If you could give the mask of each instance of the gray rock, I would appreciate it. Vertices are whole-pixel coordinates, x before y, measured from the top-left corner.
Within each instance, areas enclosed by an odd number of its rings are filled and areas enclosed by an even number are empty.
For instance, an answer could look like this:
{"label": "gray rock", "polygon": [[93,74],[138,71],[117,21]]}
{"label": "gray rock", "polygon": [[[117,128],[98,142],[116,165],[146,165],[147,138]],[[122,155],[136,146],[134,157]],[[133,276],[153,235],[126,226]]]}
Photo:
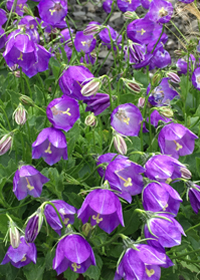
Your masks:
{"label": "gray rock", "polygon": [[121,17],[122,16],[121,12],[114,12],[110,19],[110,22],[112,22]]}

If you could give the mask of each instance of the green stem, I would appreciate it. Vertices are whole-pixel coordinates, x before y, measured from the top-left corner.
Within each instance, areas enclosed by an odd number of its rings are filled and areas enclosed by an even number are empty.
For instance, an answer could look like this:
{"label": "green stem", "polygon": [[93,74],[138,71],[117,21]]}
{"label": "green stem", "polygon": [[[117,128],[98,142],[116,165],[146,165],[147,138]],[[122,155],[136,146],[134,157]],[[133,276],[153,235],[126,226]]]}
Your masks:
{"label": "green stem", "polygon": [[44,208],[46,204],[48,204],[52,206],[56,212],[56,214],[57,214],[60,221],[64,229],[66,226],[63,221],[60,215],[60,214],[54,204],[48,201],[46,202],[44,202],[41,207]]}
{"label": "green stem", "polygon": [[5,28],[5,33],[6,31],[8,26],[11,18],[12,12],[14,12],[16,8],[17,2],[19,0],[14,0],[12,7],[10,11],[9,15]]}
{"label": "green stem", "polygon": [[112,2],[111,11],[107,17],[102,25],[105,25],[109,20],[113,12],[114,8],[114,3],[115,1]]}
{"label": "green stem", "polygon": [[165,26],[165,24],[163,24],[162,29],[162,31],[155,45],[154,46],[153,50],[151,51],[151,55],[153,53],[161,38],[164,32]]}
{"label": "green stem", "polygon": [[197,250],[193,250],[189,252],[182,254],[179,255],[174,257],[169,257],[172,258],[174,261],[174,259],[178,259],[191,254],[195,253],[200,252],[200,249],[195,249]]}
{"label": "green stem", "polygon": [[188,44],[189,44],[189,43],[186,38],[179,29],[173,22],[173,21],[170,20],[171,23],[179,33],[184,39]]}
{"label": "green stem", "polygon": [[186,230],[185,229],[185,233],[200,226],[200,223],[196,224],[196,225],[191,227]]}
{"label": "green stem", "polygon": [[2,106],[0,107],[3,112],[5,117],[10,131],[12,131],[12,129],[7,115],[3,107],[3,103],[1,100],[0,102]]}

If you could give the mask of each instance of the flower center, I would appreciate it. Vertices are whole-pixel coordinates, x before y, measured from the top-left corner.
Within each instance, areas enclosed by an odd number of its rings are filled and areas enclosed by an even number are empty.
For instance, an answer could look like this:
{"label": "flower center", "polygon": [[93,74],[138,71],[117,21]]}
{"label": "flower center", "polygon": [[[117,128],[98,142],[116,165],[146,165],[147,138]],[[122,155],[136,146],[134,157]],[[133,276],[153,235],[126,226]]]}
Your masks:
{"label": "flower center", "polygon": [[67,225],[69,221],[69,218],[64,218],[64,224]]}
{"label": "flower center", "polygon": [[23,61],[23,54],[24,53],[20,52],[20,56],[16,59]]}
{"label": "flower center", "polygon": [[58,110],[54,105],[51,109],[51,110],[53,114],[54,115],[58,115],[59,113],[59,115],[63,114],[67,114],[68,116],[72,116],[71,115],[70,111],[69,113],[70,109],[69,107],[66,111]]}
{"label": "flower center", "polygon": [[74,262],[73,264],[72,262],[72,266],[75,273],[76,272],[78,268],[79,270],[81,267],[81,265],[76,265],[78,264]]}
{"label": "flower center", "polygon": [[171,178],[167,178],[167,180],[165,182],[166,184],[170,184],[172,180]]}
{"label": "flower center", "polygon": [[142,28],[140,31],[138,29],[137,32],[142,34],[140,35],[142,35],[147,31]]}
{"label": "flower center", "polygon": [[62,5],[61,7],[60,3],[56,3],[53,9],[49,9],[49,10],[51,14],[51,16],[55,13],[53,12],[58,12],[62,9]]}
{"label": "flower center", "polygon": [[103,221],[103,218],[100,218],[100,214],[98,212],[97,216],[93,215],[92,218],[92,219],[96,221],[97,225],[98,224],[102,221]]}
{"label": "flower center", "polygon": [[30,191],[34,189],[34,186],[31,186],[29,181],[26,176],[25,178],[27,182],[27,187]]}
{"label": "flower center", "polygon": [[45,153],[52,154],[51,148],[51,144],[50,141],[48,147],[45,151]]}
{"label": "flower center", "polygon": [[132,178],[129,177],[126,179],[119,175],[117,171],[115,172],[118,177],[122,180],[124,181],[124,185],[123,183],[124,187],[128,187],[133,185],[132,182]]}
{"label": "flower center", "polygon": [[174,140],[174,142],[176,145],[176,151],[178,151],[184,147],[178,143],[178,142]]}
{"label": "flower center", "polygon": [[168,15],[168,11],[163,8],[165,7],[162,7],[159,11],[159,16],[162,17],[167,16]]}
{"label": "flower center", "polygon": [[163,208],[163,211],[165,211],[168,206],[169,206],[167,202],[166,204]]}
{"label": "flower center", "polygon": [[121,110],[119,110],[116,114],[117,118],[121,121],[122,121],[128,125],[129,125],[130,118],[126,116],[126,115],[125,111]]}
{"label": "flower center", "polygon": [[145,266],[146,275],[147,273],[148,277],[152,277],[150,276],[154,275],[155,271],[152,269],[148,270],[147,266],[146,268]]}
{"label": "flower center", "polygon": [[27,255],[24,255],[24,256],[21,260],[21,262],[22,262],[26,261],[26,257],[24,257]]}
{"label": "flower center", "polygon": [[196,78],[198,84],[199,82],[200,84],[200,76],[199,76]]}

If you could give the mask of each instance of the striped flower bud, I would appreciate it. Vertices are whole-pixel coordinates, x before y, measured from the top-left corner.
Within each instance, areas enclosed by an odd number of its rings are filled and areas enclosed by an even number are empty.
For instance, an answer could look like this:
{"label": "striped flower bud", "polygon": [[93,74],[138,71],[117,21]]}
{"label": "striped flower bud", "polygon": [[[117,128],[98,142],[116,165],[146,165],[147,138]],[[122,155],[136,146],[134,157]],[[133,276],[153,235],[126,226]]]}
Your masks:
{"label": "striped flower bud", "polygon": [[20,99],[21,102],[25,105],[34,106],[34,104],[33,100],[29,97],[25,95],[21,95],[19,99]]}
{"label": "striped flower bud", "polygon": [[135,93],[140,93],[141,89],[140,85],[141,87],[142,85],[138,83],[134,80],[123,79],[124,82],[127,87],[127,88]]}
{"label": "striped flower bud", "polygon": [[145,103],[145,98],[144,97],[140,97],[138,100],[137,108],[138,107],[139,108],[143,108]]}
{"label": "striped flower bud", "polygon": [[101,29],[101,26],[100,26],[96,24],[90,24],[85,28],[87,29],[83,30],[83,34],[87,36],[89,35],[93,35],[97,34]]}
{"label": "striped flower bud", "polygon": [[97,124],[96,115],[95,117],[94,113],[92,113],[85,118],[85,123],[86,125],[91,127],[95,127]]}
{"label": "striped flower bud", "polygon": [[15,120],[15,122],[19,125],[23,125],[25,124],[27,119],[26,116],[27,112],[22,104],[20,103],[15,111],[14,110],[13,116]]}
{"label": "striped flower bud", "polygon": [[130,11],[126,11],[123,15],[125,19],[127,19],[134,20],[139,18],[135,12]]}
{"label": "striped flower bud", "polygon": [[192,176],[191,172],[186,168],[182,167],[180,169],[181,173],[181,176],[182,178],[190,180]]}
{"label": "striped flower bud", "polygon": [[172,118],[174,114],[172,109],[170,107],[164,106],[163,107],[159,107],[158,109],[159,113],[161,113],[164,117],[171,118]]}
{"label": "striped flower bud", "polygon": [[127,146],[125,141],[123,137],[119,134],[115,134],[115,136],[113,138],[114,146],[117,152],[123,155],[125,155],[127,152]]}
{"label": "striped flower bud", "polygon": [[18,248],[20,243],[20,234],[18,230],[15,226],[11,225],[11,227],[9,229],[10,243],[13,248]]}
{"label": "striped flower bud", "polygon": [[97,95],[96,94],[100,87],[100,80],[98,79],[94,79],[96,78],[93,79],[82,87],[81,92],[82,95],[86,97],[89,97],[93,95]]}
{"label": "striped flower bud", "polygon": [[0,156],[4,154],[10,149],[12,145],[12,141],[13,139],[10,133],[5,135],[0,139]]}
{"label": "striped flower bud", "polygon": [[172,72],[167,72],[166,75],[169,79],[170,77],[170,81],[174,83],[179,84],[180,82],[180,78],[176,73]]}

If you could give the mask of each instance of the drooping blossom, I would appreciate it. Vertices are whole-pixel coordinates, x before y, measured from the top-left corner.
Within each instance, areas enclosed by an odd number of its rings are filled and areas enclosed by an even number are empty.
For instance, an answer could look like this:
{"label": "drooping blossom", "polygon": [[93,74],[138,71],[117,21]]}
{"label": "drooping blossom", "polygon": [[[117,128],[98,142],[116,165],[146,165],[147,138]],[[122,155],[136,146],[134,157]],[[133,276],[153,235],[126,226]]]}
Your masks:
{"label": "drooping blossom", "polygon": [[111,126],[119,133],[123,135],[130,136],[138,136],[138,135],[140,131],[141,123],[143,119],[142,115],[139,109],[134,105],[130,103],[126,103],[126,104],[119,105],[118,107],[114,109],[111,115]]}
{"label": "drooping blossom", "polygon": [[45,22],[54,26],[59,23],[64,19],[67,14],[67,0],[55,0],[57,1],[49,0],[43,0],[39,3],[38,7],[40,18]]}
{"label": "drooping blossom", "polygon": [[180,245],[181,243],[181,235],[185,235],[184,231],[181,225],[174,219],[172,215],[165,213],[154,213],[152,212],[149,217],[147,223],[148,224],[145,224],[144,230],[145,238],[152,238],[152,240],[148,240],[148,244],[156,248],[157,244],[157,240],[162,247],[172,248],[171,247]]}
{"label": "drooping blossom", "polygon": [[86,111],[86,112],[89,111],[94,112],[95,116],[99,115],[101,113],[107,108],[110,106],[110,99],[108,94],[98,93],[94,96],[93,96],[89,99],[84,100],[84,104],[85,103],[87,104]]}
{"label": "drooping blossom", "polygon": [[155,69],[154,68],[156,67],[161,69],[166,67],[171,64],[171,57],[168,51],[167,51],[162,47],[158,49],[153,52],[152,56],[153,56],[151,60],[150,59],[149,70]]}
{"label": "drooping blossom", "polygon": [[16,172],[13,179],[13,191],[19,201],[25,198],[28,194],[34,197],[38,197],[41,195],[42,189],[43,184],[47,183],[49,180],[48,178],[44,176],[36,169],[33,166],[29,165],[23,165],[19,167],[19,168]]}
{"label": "drooping blossom", "polygon": [[[171,119],[166,117],[161,114],[156,110],[155,110],[151,113],[150,117],[150,121],[153,126],[156,127],[158,126],[159,121],[161,121],[165,123],[171,122]],[[148,123],[149,122],[149,118],[147,118]]]}
{"label": "drooping blossom", "polygon": [[197,215],[198,213],[198,212],[200,208],[200,186],[196,185],[196,184],[191,182],[187,182],[188,184],[188,194],[192,208]]}
{"label": "drooping blossom", "polygon": [[53,261],[53,269],[56,270],[58,275],[65,271],[68,267],[73,271],[77,273],[83,273],[92,265],[96,265],[95,257],[92,249],[90,245],[82,236],[75,234],[70,234],[61,239],[57,245],[55,257]]}
{"label": "drooping blossom", "polygon": [[137,279],[138,280],[159,280],[161,275],[161,270],[160,266],[166,264],[166,254],[157,250],[151,246],[144,244],[134,244],[135,249],[131,248],[128,248],[122,258],[117,268],[115,275],[114,280],[121,280],[122,278],[125,280]]}
{"label": "drooping blossom", "polygon": [[133,1],[128,0],[130,1],[117,0],[117,4],[119,9],[123,12],[130,11],[134,11],[138,8],[137,7],[141,5],[140,1],[136,1],[132,0]]}
{"label": "drooping blossom", "polygon": [[46,128],[41,131],[38,136],[36,140],[32,145],[32,157],[33,159],[37,159],[41,157],[43,157],[44,161],[50,165],[52,165],[56,163],[63,157],[64,161],[68,159],[67,150],[67,145],[66,138],[63,132],[59,130],[52,127],[48,128]]}
{"label": "drooping blossom", "polygon": [[110,13],[111,11],[113,0],[105,0],[102,5],[102,7],[106,13]]}
{"label": "drooping blossom", "polygon": [[[187,61],[183,58],[180,59],[179,58],[176,64],[177,70],[178,70],[178,74],[187,74]],[[194,68],[194,65],[196,61],[196,60],[193,54],[190,54],[189,59],[189,72],[191,72],[191,67],[192,69],[191,64],[192,64]]]}
{"label": "drooping blossom", "polygon": [[82,95],[81,92],[82,86],[83,86],[90,81],[94,77],[93,74],[85,67],[80,65],[78,66],[69,66],[63,73],[59,80],[59,85],[61,89],[64,94],[76,99],[81,100],[88,99]]}
{"label": "drooping blossom", "polygon": [[173,179],[180,178],[185,178],[189,179],[191,178],[191,174],[184,164],[183,164],[176,159],[170,156],[166,155],[157,155],[153,156],[147,161],[145,165],[145,170],[146,168],[145,174],[149,179],[154,180],[161,182],[170,183]]}
{"label": "drooping blossom", "polygon": [[[69,224],[73,224],[74,222],[74,216],[76,213],[76,208],[70,205],[64,201],[62,200],[51,200],[53,201],[49,201],[54,204],[54,205],[58,211],[66,227]],[[54,230],[60,235],[61,235],[62,224],[54,208],[49,204],[48,203],[45,207],[44,214],[46,218],[47,222],[51,227]]]}
{"label": "drooping blossom", "polygon": [[173,14],[173,7],[171,3],[167,1],[161,0],[154,0],[152,1],[151,1],[149,9],[148,14],[149,19],[155,22],[163,24],[169,22]]}
{"label": "drooping blossom", "polygon": [[180,204],[182,200],[180,196],[176,190],[175,190],[169,185],[165,183],[159,183],[154,182],[150,183],[144,188],[142,198],[143,196],[143,206],[146,211],[159,212],[161,211],[173,213],[173,214],[177,215],[177,214],[179,210]]}
{"label": "drooping blossom", "polygon": [[195,143],[195,139],[199,138],[192,132],[187,128],[180,124],[176,123],[171,123],[166,125],[161,129],[161,130],[158,136],[158,143],[162,153],[165,154],[171,155],[173,157],[178,159],[180,157],[178,156],[183,156],[187,155],[192,154],[194,149]]}
{"label": "drooping blossom", "polygon": [[43,221],[43,217],[42,213],[38,211],[38,213],[29,219],[27,225],[26,224],[25,234],[25,238],[26,242],[30,243],[34,242],[38,234],[41,229]]}
{"label": "drooping blossom", "polygon": [[115,31],[112,27],[108,25],[108,26],[101,31],[100,30],[99,36],[102,41],[103,41],[103,45],[106,45],[108,48],[109,50],[111,47],[111,39],[113,42],[113,46],[114,44],[113,49],[116,50],[117,50],[116,45],[120,48],[119,44],[121,43],[122,39],[122,35],[119,35],[117,31]]}
{"label": "drooping blossom", "polygon": [[195,88],[199,90],[200,90],[200,67],[199,67],[195,69],[192,75],[192,83]]}
{"label": "drooping blossom", "polygon": [[72,128],[74,124],[80,117],[79,107],[78,102],[74,99],[65,95],[62,96],[62,97],[52,100],[48,105],[46,110],[47,116],[50,122],[53,124],[54,128],[58,129],[62,129],[67,132],[68,130]]}
{"label": "drooping blossom", "polygon": [[78,214],[78,218],[82,220],[83,224],[85,224],[91,216],[91,225],[93,226],[97,224],[100,228],[109,234],[120,224],[124,227],[124,224],[122,212],[122,207],[118,197],[111,191],[106,189],[97,189],[90,192],[85,199],[81,207],[78,211],[77,214]]}
{"label": "drooping blossom", "polygon": [[29,264],[31,262],[36,263],[37,255],[36,247],[34,243],[31,243],[27,244],[25,240],[24,236],[21,236],[19,245],[17,248],[13,248],[12,246],[9,247],[7,252],[1,264],[2,265],[3,265],[9,262],[14,266],[17,268],[20,268],[24,266]]}

